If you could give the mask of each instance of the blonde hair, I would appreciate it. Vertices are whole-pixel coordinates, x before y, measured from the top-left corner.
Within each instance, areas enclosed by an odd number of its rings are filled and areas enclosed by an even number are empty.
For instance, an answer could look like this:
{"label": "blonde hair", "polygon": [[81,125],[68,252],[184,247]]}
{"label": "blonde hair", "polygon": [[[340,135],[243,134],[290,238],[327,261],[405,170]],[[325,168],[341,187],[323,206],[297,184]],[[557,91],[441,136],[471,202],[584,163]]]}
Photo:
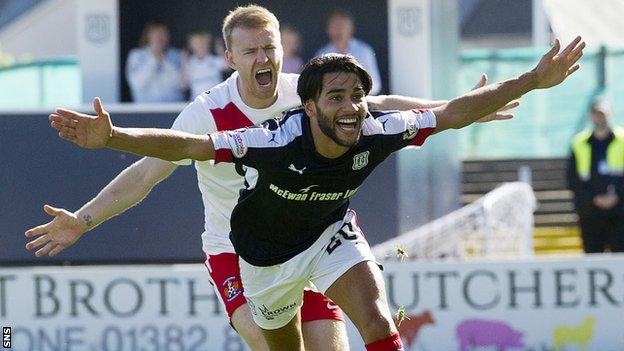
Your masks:
{"label": "blonde hair", "polygon": [[272,26],[279,31],[279,22],[275,16],[275,15],[265,8],[257,5],[247,5],[238,7],[229,13],[224,20],[222,29],[224,42],[228,51],[231,47],[231,36],[234,29],[239,27],[247,29],[257,29]]}

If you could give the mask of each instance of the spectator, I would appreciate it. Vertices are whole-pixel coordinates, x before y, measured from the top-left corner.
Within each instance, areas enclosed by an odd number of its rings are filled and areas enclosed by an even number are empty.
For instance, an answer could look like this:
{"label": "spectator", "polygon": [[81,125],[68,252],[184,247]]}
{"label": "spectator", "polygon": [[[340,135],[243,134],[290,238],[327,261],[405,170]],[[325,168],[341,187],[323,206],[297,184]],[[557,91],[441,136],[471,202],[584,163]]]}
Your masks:
{"label": "spectator", "polygon": [[320,56],[329,53],[333,53],[348,54],[354,56],[371,75],[373,82],[373,86],[370,95],[376,95],[381,91],[382,87],[380,75],[374,50],[371,46],[364,42],[353,37],[355,30],[355,25],[353,17],[350,13],[344,10],[339,9],[333,11],[330,15],[327,24],[326,31],[330,41],[327,45],[321,48],[316,52],[315,56]]}
{"label": "spectator", "polygon": [[298,31],[292,27],[288,26],[283,26],[281,29],[281,41],[283,48],[284,54],[282,70],[283,73],[300,73],[303,67],[303,59],[297,54],[300,46],[300,35]]}
{"label": "spectator", "polygon": [[153,22],[145,26],[140,42],[141,46],[130,51],[126,65],[126,78],[130,87],[134,102],[144,103],[161,102],[175,102],[183,100],[181,74],[181,55],[179,51],[173,48],[169,48],[169,30],[165,24]]}
{"label": "spectator", "polygon": [[609,122],[611,115],[610,108],[606,100],[597,99],[591,104],[590,117],[593,123],[593,131],[587,130],[577,134],[572,141],[572,150],[568,166],[568,174],[569,188],[573,190],[575,207],[579,217],[583,246],[586,253],[604,252],[608,245],[612,252],[624,252],[624,206],[621,200],[624,195],[624,131],[619,128],[612,128]]}
{"label": "spectator", "polygon": [[223,55],[219,56],[212,53],[211,49],[213,38],[210,33],[204,31],[192,32],[188,37],[187,43],[190,54],[183,62],[182,68],[182,75],[184,84],[190,88],[190,98],[192,100],[203,92],[222,82],[222,71],[228,67]]}

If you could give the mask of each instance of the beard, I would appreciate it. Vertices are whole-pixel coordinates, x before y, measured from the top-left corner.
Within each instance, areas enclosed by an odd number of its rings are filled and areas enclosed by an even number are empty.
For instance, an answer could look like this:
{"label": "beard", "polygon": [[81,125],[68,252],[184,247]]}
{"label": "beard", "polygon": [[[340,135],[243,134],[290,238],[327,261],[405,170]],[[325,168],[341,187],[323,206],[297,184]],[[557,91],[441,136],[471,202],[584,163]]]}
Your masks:
{"label": "beard", "polygon": [[[331,117],[326,116],[322,109],[315,103],[316,108],[317,112],[317,117],[318,125],[322,132],[333,141],[337,144],[344,147],[351,147],[358,143],[360,137],[359,132],[357,137],[353,140],[349,140],[341,139],[338,135]],[[360,119],[358,116],[358,120]]]}

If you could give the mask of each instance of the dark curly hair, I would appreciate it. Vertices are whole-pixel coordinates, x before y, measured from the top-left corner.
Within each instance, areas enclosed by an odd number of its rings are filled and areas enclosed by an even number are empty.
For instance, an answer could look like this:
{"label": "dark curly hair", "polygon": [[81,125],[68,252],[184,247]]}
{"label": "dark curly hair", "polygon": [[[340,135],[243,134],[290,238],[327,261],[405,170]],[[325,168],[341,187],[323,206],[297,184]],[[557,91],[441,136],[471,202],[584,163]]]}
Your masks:
{"label": "dark curly hair", "polygon": [[372,87],[372,79],[370,75],[353,56],[338,54],[328,54],[314,58],[305,65],[298,80],[297,92],[303,104],[310,99],[316,101],[321,93],[322,87],[323,76],[328,73],[344,72],[356,74],[362,83],[364,92],[368,95]]}

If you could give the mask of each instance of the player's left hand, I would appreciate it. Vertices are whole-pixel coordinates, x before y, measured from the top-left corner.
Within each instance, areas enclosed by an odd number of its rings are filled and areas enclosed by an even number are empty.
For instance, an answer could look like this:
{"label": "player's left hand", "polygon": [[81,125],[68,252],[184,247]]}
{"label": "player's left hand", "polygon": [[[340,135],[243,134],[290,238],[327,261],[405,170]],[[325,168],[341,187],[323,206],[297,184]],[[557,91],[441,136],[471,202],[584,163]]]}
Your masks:
{"label": "player's left hand", "polygon": [[532,71],[536,73],[537,83],[536,89],[548,88],[559,84],[569,76],[579,69],[580,65],[576,62],[583,56],[583,50],[586,45],[581,36],[577,37],[560,52],[559,52],[561,45],[559,39],[556,39],[552,49],[543,56],[536,67]]}
{"label": "player's left hand", "polygon": [[58,131],[61,138],[72,142],[83,148],[100,148],[105,147],[112,134],[112,124],[109,113],[103,107],[100,99],[97,96],[93,101],[93,106],[97,115],[93,116],[62,108],[56,109],[54,113],[50,114],[49,118],[51,126]]}
{"label": "player's left hand", "polygon": [[[478,123],[482,123],[499,120],[507,120],[513,118],[513,114],[508,113],[504,113],[519,106],[520,102],[517,100],[513,100],[494,113],[487,115],[476,121]],[[477,83],[471,90],[475,90],[487,85],[488,79],[487,74],[483,73],[480,78],[480,79]]]}
{"label": "player's left hand", "polygon": [[76,214],[61,208],[56,208],[46,204],[43,209],[48,214],[54,217],[51,221],[45,224],[34,227],[25,232],[25,236],[32,239],[31,241],[26,244],[26,249],[31,250],[37,250],[35,254],[38,257],[47,255],[52,256],[56,255],[66,248],[74,244],[88,229],[86,223],[78,218]]}

